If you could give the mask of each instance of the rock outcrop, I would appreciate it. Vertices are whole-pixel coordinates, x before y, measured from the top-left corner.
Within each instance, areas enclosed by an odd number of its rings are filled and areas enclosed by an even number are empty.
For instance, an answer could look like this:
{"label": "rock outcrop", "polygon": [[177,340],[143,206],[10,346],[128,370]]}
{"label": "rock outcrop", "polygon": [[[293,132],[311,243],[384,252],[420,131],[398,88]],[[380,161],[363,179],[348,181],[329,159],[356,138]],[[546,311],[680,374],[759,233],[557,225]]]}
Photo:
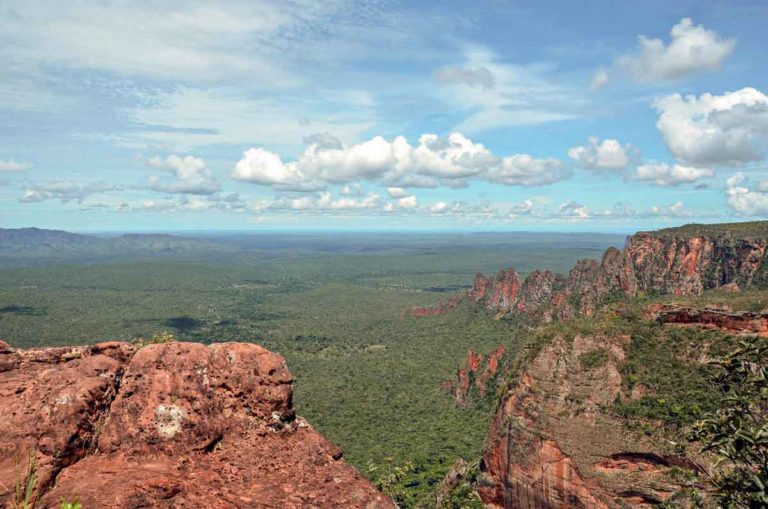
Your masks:
{"label": "rock outcrop", "polygon": [[649,507],[667,498],[679,488],[671,474],[674,469],[696,469],[695,465],[688,460],[657,451],[658,444],[628,430],[622,421],[600,411],[621,396],[622,379],[617,366],[624,358],[624,349],[631,340],[628,336],[577,336],[571,342],[558,337],[539,352],[502,399],[486,440],[486,448],[480,465],[481,475],[477,489],[483,501],[491,507],[523,509],[563,509],[568,508],[611,509],[623,507]]}
{"label": "rock outcrop", "polygon": [[705,290],[720,288],[731,291],[737,291],[768,282],[768,235],[761,226],[750,229],[743,234],[734,234],[720,225],[709,233],[706,227],[688,226],[653,232],[641,232],[629,237],[623,250],[609,247],[600,263],[594,260],[580,260],[566,277],[547,271],[535,271],[522,280],[514,269],[503,270],[493,279],[479,274],[467,294],[469,298],[500,314],[514,314],[532,316],[546,321],[569,318],[575,314],[591,316],[599,306],[614,295],[634,296],[640,293],[684,296],[701,294]]}
{"label": "rock outcrop", "polygon": [[294,507],[348,507],[389,508],[395,506],[356,471],[341,460],[342,452],[295,414],[292,404],[292,378],[282,357],[254,344],[237,343],[203,344],[172,342],[147,346],[136,351],[131,344],[114,342],[85,347],[15,350],[0,341],[0,507],[11,506],[13,485],[32,462],[38,507],[58,507],[61,500],[78,500],[86,507],[136,508],[205,507],[217,508]]}
{"label": "rock outcrop", "polygon": [[464,367],[457,370],[455,380],[449,380],[444,383],[444,387],[454,398],[458,404],[463,406],[469,403],[474,392],[480,399],[493,396],[497,388],[504,380],[504,373],[502,369],[505,363],[506,348],[502,345],[485,355],[469,350]]}
{"label": "rock outcrop", "polygon": [[663,304],[659,304],[650,307],[647,311],[648,316],[660,323],[695,326],[720,330],[726,332],[756,334],[768,338],[768,312],[735,312],[719,309],[708,308],[700,309],[684,306]]}

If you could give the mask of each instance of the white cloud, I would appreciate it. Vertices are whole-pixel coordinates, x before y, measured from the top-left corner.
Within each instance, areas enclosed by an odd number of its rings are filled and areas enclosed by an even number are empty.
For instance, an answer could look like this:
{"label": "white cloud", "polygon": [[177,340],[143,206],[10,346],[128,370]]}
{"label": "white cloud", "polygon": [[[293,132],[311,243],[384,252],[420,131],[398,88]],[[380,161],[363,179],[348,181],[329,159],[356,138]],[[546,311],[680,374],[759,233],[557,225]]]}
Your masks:
{"label": "white cloud", "polygon": [[[375,115],[372,107],[355,107],[351,111],[347,103],[339,101],[338,95],[294,94],[287,90],[276,96],[255,96],[227,89],[180,87],[168,92],[160,92],[138,96],[140,104],[127,110],[127,116],[139,128],[137,132],[120,136],[115,141],[131,147],[159,146],[168,150],[187,151],[197,147],[215,144],[260,144],[286,146],[295,146],[303,140],[322,148],[328,148],[340,143],[339,139],[347,141],[359,139],[362,133],[374,126]],[[332,108],[334,113],[328,114],[327,108]]]}
{"label": "white cloud", "polygon": [[672,217],[687,217],[691,215],[685,209],[684,205],[681,201],[677,201],[671,205],[664,207],[659,206],[655,206],[651,207],[649,216]]}
{"label": "white cloud", "polygon": [[276,4],[268,1],[228,2],[224,5],[202,4],[172,1],[162,3],[144,2],[126,5],[109,2],[86,3],[74,2],[28,2],[21,0],[4,1],[4,14],[0,18],[0,41],[10,49],[0,52],[0,58],[12,62],[24,61],[31,65],[93,70],[128,76],[142,76],[151,78],[214,81],[222,79],[247,78],[250,82],[294,84],[299,78],[286,70],[280,53],[301,33],[341,7],[335,2],[296,2]]}
{"label": "white cloud", "polygon": [[610,78],[609,74],[606,70],[601,68],[596,71],[593,75],[590,84],[590,89],[594,91],[603,88],[608,82]]}
{"label": "white cloud", "polygon": [[344,185],[340,191],[340,194],[344,196],[362,196],[363,192],[362,187],[356,183]]}
{"label": "white cloud", "polygon": [[279,155],[260,148],[252,148],[244,152],[242,159],[236,165],[232,175],[234,179],[246,181],[257,184],[271,186],[286,190],[300,190],[304,189],[315,190],[323,185],[319,183],[310,186],[309,179],[298,167],[296,163],[284,163]]}
{"label": "white cloud", "polygon": [[675,94],[655,100],[654,106],[660,115],[656,125],[669,149],[675,157],[689,164],[706,166],[711,165],[721,165],[742,164],[761,159],[768,139],[768,96],[753,88],[744,88],[734,92],[728,92],[721,95],[704,94],[697,98],[690,95],[685,97]]}
{"label": "white cloud", "polygon": [[141,211],[166,212],[168,213],[185,212],[221,211],[240,212],[246,211],[247,205],[237,193],[224,194],[217,193],[209,195],[183,195],[173,198],[144,200],[136,203],[121,201],[106,205],[121,213]]}
{"label": "white cloud", "polygon": [[0,172],[19,172],[24,171],[32,167],[32,164],[28,162],[18,162],[14,160],[0,160]]}
{"label": "white cloud", "polygon": [[270,200],[264,200],[257,203],[253,209],[258,213],[281,211],[328,212],[355,212],[368,211],[376,209],[380,210],[383,202],[380,196],[375,193],[370,193],[364,197],[356,198],[345,196],[335,198],[328,191],[296,197],[283,197]]}
{"label": "white cloud", "polygon": [[49,200],[58,200],[62,203],[66,203],[74,201],[80,203],[87,197],[91,195],[112,191],[118,188],[105,182],[95,182],[84,184],[80,184],[70,181],[58,180],[43,183],[35,184],[28,187],[19,199],[20,202],[27,203],[39,202]]}
{"label": "white cloud", "polygon": [[429,206],[429,212],[435,214],[441,214],[447,212],[449,209],[449,204],[443,201],[439,201]]}
{"label": "white cloud", "polygon": [[728,204],[730,208],[739,214],[745,216],[768,216],[768,193],[757,190],[753,191],[743,185],[746,179],[742,173],[737,173],[726,180],[726,192]]}
{"label": "white cloud", "polygon": [[631,156],[634,151],[629,144],[622,146],[618,140],[612,139],[606,139],[601,142],[598,137],[589,137],[589,146],[576,146],[568,150],[568,155],[581,166],[588,169],[597,170],[624,170],[631,162]]}
{"label": "white cloud", "polygon": [[630,177],[633,180],[647,182],[661,186],[675,186],[686,183],[693,183],[703,178],[715,176],[713,169],[691,167],[678,164],[656,163],[651,163],[638,166]]}
{"label": "white cloud", "polygon": [[637,80],[646,82],[672,80],[703,71],[711,71],[720,69],[722,63],[734,50],[736,43],[734,39],[723,39],[715,32],[700,25],[694,25],[690,18],[684,18],[677,24],[670,31],[671,41],[666,45],[662,40],[639,35],[640,50],[638,54],[620,58],[617,64]]}
{"label": "white cloud", "polygon": [[405,208],[409,209],[416,208],[418,205],[417,197],[414,195],[409,196],[398,199],[396,203],[398,208]]}
{"label": "white cloud", "polygon": [[578,93],[548,76],[551,66],[537,64],[519,65],[503,62],[491,51],[483,47],[471,46],[464,49],[464,60],[457,65],[440,70],[435,74],[441,85],[436,91],[436,95],[445,105],[444,109],[456,110],[464,117],[453,129],[457,131],[473,134],[508,126],[521,125],[534,125],[570,119],[579,115],[579,108],[582,102]]}
{"label": "white cloud", "polygon": [[568,171],[564,169],[561,161],[553,158],[538,159],[526,154],[519,154],[502,158],[501,163],[487,169],[485,176],[489,181],[512,186],[533,186],[549,184],[568,178],[570,175]]}
{"label": "white cloud", "polygon": [[390,197],[395,198],[402,198],[408,196],[410,193],[405,189],[401,187],[387,187],[386,190]]}
{"label": "white cloud", "polygon": [[459,133],[453,133],[444,138],[433,134],[422,134],[417,145],[413,146],[401,135],[390,142],[379,136],[358,144],[336,148],[325,148],[315,143],[310,144],[296,161],[284,162],[279,155],[260,148],[248,149],[235,167],[232,176],[236,179],[286,190],[317,190],[329,183],[348,183],[358,180],[376,181],[393,189],[389,195],[400,193],[394,188],[415,187],[435,187],[438,183],[455,187],[465,187],[469,178],[483,179],[508,185],[542,185],[566,178],[568,174],[558,159],[536,159],[523,153],[501,158],[494,155],[482,144],[476,143]]}
{"label": "white cloud", "polygon": [[494,88],[496,84],[496,80],[494,74],[486,67],[482,65],[475,68],[447,67],[439,70],[435,73],[435,77],[440,81],[452,83],[458,83],[473,86],[479,86],[488,89]]}
{"label": "white cloud", "polygon": [[523,201],[512,206],[510,212],[515,215],[526,215],[531,214],[534,206],[534,203],[532,199],[527,199]]}
{"label": "white cloud", "polygon": [[150,189],[163,192],[197,194],[203,195],[212,194],[220,190],[220,185],[209,168],[201,158],[190,156],[182,157],[174,154],[163,159],[159,157],[153,157],[147,163],[153,168],[170,172],[175,175],[175,180],[167,182],[156,177],[150,178]]}
{"label": "white cloud", "polygon": [[559,217],[569,217],[577,219],[586,219],[590,218],[590,213],[587,207],[571,200],[568,200],[560,205],[555,211],[555,215]]}

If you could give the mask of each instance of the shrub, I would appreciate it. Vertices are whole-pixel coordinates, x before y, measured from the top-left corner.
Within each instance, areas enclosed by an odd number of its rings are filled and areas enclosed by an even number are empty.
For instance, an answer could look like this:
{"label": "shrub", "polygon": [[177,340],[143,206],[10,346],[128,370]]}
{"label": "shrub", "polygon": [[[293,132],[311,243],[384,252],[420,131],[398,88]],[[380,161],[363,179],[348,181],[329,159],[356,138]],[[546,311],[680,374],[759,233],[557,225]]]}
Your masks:
{"label": "shrub", "polygon": [[163,331],[153,335],[149,338],[140,337],[132,342],[139,348],[142,348],[154,344],[160,344],[177,341],[172,333],[167,331]]}
{"label": "shrub", "polygon": [[719,458],[715,464],[723,467],[710,478],[715,487],[715,496],[723,507],[738,508],[768,507],[768,340],[757,336],[740,342],[737,348],[723,358],[713,363],[719,369],[712,380],[723,396],[722,405],[715,411],[707,414],[694,425],[690,438],[702,442],[701,452],[712,452]]}
{"label": "shrub", "polygon": [[594,350],[580,354],[578,358],[579,362],[584,368],[591,369],[596,369],[601,367],[605,365],[608,360],[608,354],[603,350]]}

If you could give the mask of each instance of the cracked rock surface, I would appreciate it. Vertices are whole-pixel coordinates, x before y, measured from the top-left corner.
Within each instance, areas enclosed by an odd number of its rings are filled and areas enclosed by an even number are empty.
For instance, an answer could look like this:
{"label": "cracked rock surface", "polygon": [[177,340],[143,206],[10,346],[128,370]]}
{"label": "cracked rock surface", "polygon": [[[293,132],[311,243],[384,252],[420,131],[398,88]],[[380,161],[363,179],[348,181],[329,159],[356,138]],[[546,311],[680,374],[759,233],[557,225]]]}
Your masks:
{"label": "cracked rock surface", "polygon": [[354,469],[342,460],[342,452],[294,413],[292,402],[292,378],[282,357],[252,343],[203,344],[175,342],[147,346],[137,351],[129,343],[111,342],[91,346],[16,350],[0,341],[0,508],[10,504],[17,470],[35,460],[40,507],[57,507],[62,499],[82,501],[83,507],[144,508],[169,507],[252,508],[348,507],[387,508],[395,506]]}

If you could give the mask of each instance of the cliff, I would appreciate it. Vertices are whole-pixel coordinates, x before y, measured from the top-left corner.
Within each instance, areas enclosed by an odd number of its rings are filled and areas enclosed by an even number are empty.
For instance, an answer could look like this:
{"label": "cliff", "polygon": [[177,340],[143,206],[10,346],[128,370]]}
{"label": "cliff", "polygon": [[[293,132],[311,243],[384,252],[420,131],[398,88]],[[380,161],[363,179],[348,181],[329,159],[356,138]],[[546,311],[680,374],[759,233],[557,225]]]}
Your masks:
{"label": "cliff", "polygon": [[14,484],[29,472],[33,474],[37,507],[59,507],[61,500],[79,500],[84,507],[145,508],[195,507],[226,508],[281,507],[347,507],[390,508],[394,505],[342,459],[342,451],[326,440],[294,412],[292,401],[292,378],[283,358],[257,345],[241,343],[204,344],[172,342],[147,346],[138,350],[128,343],[113,342],[81,347],[15,350],[0,340],[0,507],[12,507]]}
{"label": "cliff", "polygon": [[[562,509],[566,508],[613,509],[624,507],[651,507],[667,499],[682,487],[676,472],[699,470],[694,462],[664,450],[661,443],[628,428],[624,422],[606,409],[618,399],[638,398],[638,394],[627,393],[618,367],[625,359],[630,337],[623,335],[578,335],[570,341],[558,336],[537,355],[503,397],[486,440],[485,452],[480,464],[481,477],[478,487],[480,498],[491,507],[525,509]],[[588,359],[601,358],[599,364]]]}
{"label": "cliff", "polygon": [[504,367],[507,362],[506,349],[502,344],[492,351],[485,355],[473,351],[469,351],[463,368],[457,369],[455,380],[447,380],[442,387],[449,392],[460,406],[464,406],[476,399],[492,399],[495,395],[497,388],[504,383]]}
{"label": "cliff", "polygon": [[600,262],[585,259],[578,262],[566,277],[547,271],[534,271],[522,280],[514,269],[504,270],[491,278],[478,274],[471,289],[467,294],[469,298],[500,314],[514,314],[530,316],[546,320],[565,319],[577,314],[592,316],[600,305],[614,296],[635,296],[641,293],[679,296],[698,295],[707,290],[726,286],[734,291],[768,283],[768,266],[766,259],[768,244],[768,222],[727,225],[693,225],[650,232],[641,232],[629,237],[623,250],[608,248]]}

